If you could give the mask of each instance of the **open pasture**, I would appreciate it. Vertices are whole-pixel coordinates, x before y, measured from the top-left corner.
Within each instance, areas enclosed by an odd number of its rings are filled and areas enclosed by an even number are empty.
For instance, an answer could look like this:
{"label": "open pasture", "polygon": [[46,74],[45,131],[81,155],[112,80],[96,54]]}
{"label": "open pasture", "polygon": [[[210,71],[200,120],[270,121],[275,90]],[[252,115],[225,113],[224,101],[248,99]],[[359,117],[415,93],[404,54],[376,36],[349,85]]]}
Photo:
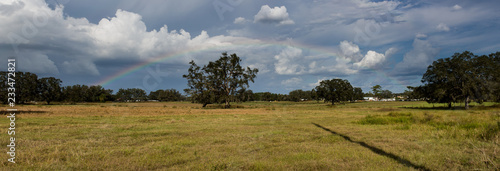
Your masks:
{"label": "open pasture", "polygon": [[[107,103],[64,105],[27,105],[18,107],[21,111],[16,117],[16,164],[8,163],[6,151],[9,141],[7,131],[9,122],[5,115],[0,121],[2,132],[0,139],[3,155],[0,165],[1,170],[269,170],[447,170],[500,170],[500,107],[496,104],[477,105],[470,110],[457,109],[451,110],[423,102],[365,102],[331,106],[325,103],[309,102],[252,102],[236,104],[230,109],[222,109],[212,106],[201,109],[201,105],[184,102],[152,102],[150,103]],[[2,112],[8,107],[4,106]]]}

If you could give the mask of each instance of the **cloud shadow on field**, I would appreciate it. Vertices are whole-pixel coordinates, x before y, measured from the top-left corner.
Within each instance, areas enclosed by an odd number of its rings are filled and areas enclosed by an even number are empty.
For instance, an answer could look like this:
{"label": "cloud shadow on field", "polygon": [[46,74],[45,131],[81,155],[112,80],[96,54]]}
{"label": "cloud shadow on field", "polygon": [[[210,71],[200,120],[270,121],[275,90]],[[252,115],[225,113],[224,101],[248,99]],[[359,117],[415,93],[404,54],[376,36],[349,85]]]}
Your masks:
{"label": "cloud shadow on field", "polygon": [[406,166],[411,167],[415,169],[420,170],[430,171],[430,169],[426,168],[427,167],[421,165],[417,165],[408,160],[396,155],[385,151],[379,148],[372,146],[369,145],[364,142],[360,141],[355,141],[353,140],[348,136],[341,134],[315,123],[312,123],[313,125],[331,133],[335,135],[336,135],[340,136],[349,142],[358,144],[370,150],[375,153],[392,159]]}

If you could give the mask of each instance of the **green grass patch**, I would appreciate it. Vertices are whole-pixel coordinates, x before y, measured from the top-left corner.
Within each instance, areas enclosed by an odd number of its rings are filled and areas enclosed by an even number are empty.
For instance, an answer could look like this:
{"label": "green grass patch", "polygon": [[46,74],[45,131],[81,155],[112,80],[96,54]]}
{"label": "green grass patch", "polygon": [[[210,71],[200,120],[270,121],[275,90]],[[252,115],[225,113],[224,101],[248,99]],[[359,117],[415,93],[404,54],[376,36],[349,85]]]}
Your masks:
{"label": "green grass patch", "polygon": [[392,112],[387,115],[374,115],[376,116],[369,115],[362,119],[363,120],[358,121],[359,124],[368,125],[380,125],[399,124],[410,124],[415,122],[415,118],[414,117],[413,118],[411,113],[402,113]]}

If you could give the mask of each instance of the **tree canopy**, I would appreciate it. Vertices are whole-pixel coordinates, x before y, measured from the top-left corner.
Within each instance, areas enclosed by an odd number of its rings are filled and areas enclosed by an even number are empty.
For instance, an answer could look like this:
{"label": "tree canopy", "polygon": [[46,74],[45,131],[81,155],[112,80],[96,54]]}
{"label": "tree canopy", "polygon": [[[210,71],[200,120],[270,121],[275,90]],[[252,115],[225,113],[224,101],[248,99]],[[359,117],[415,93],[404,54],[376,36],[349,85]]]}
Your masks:
{"label": "tree canopy", "polygon": [[53,77],[49,77],[47,78],[43,78],[39,80],[38,89],[40,93],[40,96],[48,103],[46,104],[50,104],[50,102],[59,100],[62,95],[61,88],[62,81],[59,79]]}
{"label": "tree canopy", "polygon": [[499,89],[498,83],[499,77],[498,72],[500,69],[500,65],[498,59],[499,53],[491,54],[488,56],[477,56],[470,52],[466,51],[462,53],[456,53],[449,58],[439,59],[435,61],[428,67],[426,72],[421,79],[424,85],[414,88],[415,93],[422,97],[429,103],[447,103],[450,108],[452,103],[460,102],[461,101],[465,102],[465,108],[469,109],[469,103],[472,99],[480,103],[488,99],[491,94],[495,94]]}
{"label": "tree canopy", "polygon": [[331,80],[324,80],[320,82],[320,85],[315,88],[318,96],[319,98],[323,98],[324,100],[332,103],[333,106],[336,102],[346,101],[350,101],[353,100],[354,89],[348,80],[337,79],[333,79]]}
{"label": "tree canopy", "polygon": [[259,69],[244,68],[240,66],[241,60],[236,54],[228,55],[225,51],[218,60],[209,62],[208,64],[202,67],[198,66],[193,60],[189,64],[191,65],[188,70],[188,74],[182,76],[188,80],[188,88],[184,91],[190,95],[193,102],[202,103],[204,107],[208,104],[216,103],[225,104],[226,109],[230,107],[230,102],[235,100],[238,90],[248,88],[249,86],[249,81],[253,82]]}

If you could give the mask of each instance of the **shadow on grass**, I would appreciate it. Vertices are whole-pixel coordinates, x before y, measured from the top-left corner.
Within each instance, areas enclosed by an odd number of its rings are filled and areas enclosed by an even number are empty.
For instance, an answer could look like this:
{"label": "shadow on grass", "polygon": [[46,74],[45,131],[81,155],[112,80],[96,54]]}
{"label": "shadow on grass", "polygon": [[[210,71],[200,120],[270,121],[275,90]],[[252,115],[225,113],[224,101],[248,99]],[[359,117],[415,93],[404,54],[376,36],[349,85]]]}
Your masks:
{"label": "shadow on grass", "polygon": [[396,155],[385,151],[379,148],[372,146],[369,145],[364,142],[360,141],[355,141],[353,140],[348,136],[341,134],[315,123],[311,123],[314,125],[318,127],[335,135],[341,136],[341,137],[350,142],[358,144],[370,150],[375,153],[383,156],[388,157],[406,166],[411,167],[415,169],[420,170],[430,171],[431,170],[425,167],[426,166],[417,165],[411,162]]}
{"label": "shadow on grass", "polygon": [[[464,106],[454,106],[450,108],[446,106],[447,107],[443,106],[428,107],[420,106],[404,106],[399,108],[409,109],[426,110],[466,110]],[[471,105],[469,106],[471,110],[485,110],[498,109],[500,108],[500,104],[496,104],[496,105],[487,106],[479,105]]]}
{"label": "shadow on grass", "polygon": [[229,108],[225,108],[225,106],[224,105],[216,104],[210,104],[205,107],[199,107],[202,109],[234,109],[245,108],[245,106],[241,105],[230,105],[230,107]]}
{"label": "shadow on grass", "polygon": [[9,115],[11,113],[22,114],[26,114],[30,113],[35,114],[47,113],[47,111],[20,111],[22,110],[16,111],[10,111],[2,110],[1,112],[0,110],[0,115]]}
{"label": "shadow on grass", "polygon": [[453,108],[445,107],[440,107],[442,106],[436,107],[421,107],[423,106],[417,107],[413,107],[403,106],[405,107],[400,107],[398,108],[408,109],[425,110],[465,110],[465,107],[451,107]]}

